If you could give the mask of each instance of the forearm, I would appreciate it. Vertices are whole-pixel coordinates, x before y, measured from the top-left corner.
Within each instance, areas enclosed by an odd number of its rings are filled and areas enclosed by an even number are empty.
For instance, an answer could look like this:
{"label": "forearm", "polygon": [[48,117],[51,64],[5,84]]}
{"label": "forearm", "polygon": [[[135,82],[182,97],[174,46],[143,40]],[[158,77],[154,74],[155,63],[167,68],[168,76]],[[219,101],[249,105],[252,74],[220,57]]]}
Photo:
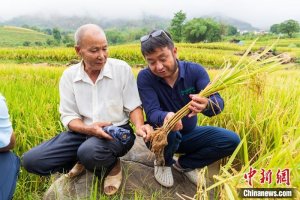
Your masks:
{"label": "forearm", "polygon": [[143,112],[141,107],[138,107],[135,109],[131,112],[130,112],[129,116],[131,123],[133,123],[135,127],[142,127],[140,126],[144,125],[144,119]]}
{"label": "forearm", "polygon": [[15,144],[15,135],[13,132],[10,139],[10,144],[9,142],[8,146],[1,148],[0,147],[0,152],[6,152],[14,148]]}
{"label": "forearm", "polygon": [[148,124],[144,124],[144,120],[143,111],[141,107],[138,107],[130,113],[130,121],[134,124],[135,128],[135,131],[136,135],[143,137],[143,138],[145,142],[149,141],[152,131],[153,133],[153,128]]}
{"label": "forearm", "polygon": [[74,119],[70,121],[68,125],[69,130],[83,134],[89,135],[93,135],[92,128],[92,127],[85,124],[83,122],[81,119]]}

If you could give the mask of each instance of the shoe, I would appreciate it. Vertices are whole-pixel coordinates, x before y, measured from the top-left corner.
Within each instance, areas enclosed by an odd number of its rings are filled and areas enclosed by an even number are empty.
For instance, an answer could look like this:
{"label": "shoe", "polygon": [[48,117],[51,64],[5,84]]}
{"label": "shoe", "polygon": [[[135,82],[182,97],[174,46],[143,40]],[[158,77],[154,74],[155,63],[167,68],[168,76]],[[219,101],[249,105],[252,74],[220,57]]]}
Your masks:
{"label": "shoe", "polygon": [[182,168],[175,163],[173,165],[174,169],[175,169],[180,172],[184,174],[189,180],[190,181],[197,186],[198,184],[198,173],[196,169],[188,171],[187,170]]}
{"label": "shoe", "polygon": [[158,183],[165,187],[172,187],[174,183],[173,175],[171,169],[171,167],[165,166],[157,166],[156,163],[156,159],[154,162],[154,176]]}
{"label": "shoe", "polygon": [[[105,189],[104,192],[105,194],[110,196],[111,195],[115,194],[118,190],[121,184],[122,180],[122,168],[121,166],[120,172],[117,174],[112,176],[110,175],[107,176],[104,181],[104,188],[106,188],[110,186],[114,187],[114,189],[109,192],[105,192]],[[119,160],[118,162],[120,162]]]}

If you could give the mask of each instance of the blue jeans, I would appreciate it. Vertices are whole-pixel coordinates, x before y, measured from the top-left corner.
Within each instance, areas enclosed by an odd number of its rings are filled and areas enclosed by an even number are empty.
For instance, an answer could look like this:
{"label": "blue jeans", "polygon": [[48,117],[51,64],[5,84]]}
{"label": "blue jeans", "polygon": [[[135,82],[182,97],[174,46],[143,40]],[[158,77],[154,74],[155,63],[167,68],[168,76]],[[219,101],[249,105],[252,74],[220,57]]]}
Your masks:
{"label": "blue jeans", "polygon": [[237,134],[231,131],[222,128],[210,126],[196,126],[193,130],[187,133],[183,133],[179,131],[174,132],[170,132],[168,136],[168,144],[165,148],[164,153],[166,166],[171,166],[174,162],[173,157],[174,153],[179,153],[180,155],[178,162],[179,162],[180,166],[186,169],[190,169],[201,168],[210,164],[218,160],[227,156],[231,155],[238,145],[240,140]]}
{"label": "blue jeans", "polygon": [[0,153],[0,199],[3,200],[9,200],[13,198],[13,196],[16,186],[16,184],[19,172],[20,165],[20,161],[18,157],[14,154],[12,152],[8,151],[9,152],[4,152]]}

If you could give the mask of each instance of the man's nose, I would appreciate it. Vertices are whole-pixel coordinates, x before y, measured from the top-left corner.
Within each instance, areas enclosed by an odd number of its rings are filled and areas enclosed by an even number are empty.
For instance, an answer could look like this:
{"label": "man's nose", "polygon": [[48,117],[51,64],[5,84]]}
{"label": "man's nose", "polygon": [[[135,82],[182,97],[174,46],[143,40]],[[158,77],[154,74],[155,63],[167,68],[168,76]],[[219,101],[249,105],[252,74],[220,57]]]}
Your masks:
{"label": "man's nose", "polygon": [[156,66],[157,70],[162,70],[164,67],[162,63],[161,62],[157,62]]}
{"label": "man's nose", "polygon": [[104,57],[104,52],[103,51],[99,51],[97,58],[99,59],[103,59]]}

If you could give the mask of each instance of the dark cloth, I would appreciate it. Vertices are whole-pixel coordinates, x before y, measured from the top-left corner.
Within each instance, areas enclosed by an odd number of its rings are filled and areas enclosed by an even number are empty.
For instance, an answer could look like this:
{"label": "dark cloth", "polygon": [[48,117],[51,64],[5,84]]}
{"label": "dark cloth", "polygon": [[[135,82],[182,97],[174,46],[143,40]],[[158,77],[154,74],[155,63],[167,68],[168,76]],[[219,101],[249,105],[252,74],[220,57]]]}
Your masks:
{"label": "dark cloth", "polygon": [[[141,70],[138,76],[137,81],[139,93],[142,101],[142,104],[146,114],[147,122],[154,127],[158,127],[162,126],[165,117],[168,112],[176,112],[191,101],[189,94],[197,94],[209,84],[210,80],[206,70],[198,64],[184,61],[178,61],[179,75],[172,89],[162,78],[161,78],[153,74],[149,68]],[[217,93],[208,97],[212,103],[212,107],[206,110],[203,114],[207,116],[213,116],[221,112],[224,107],[224,102],[220,95]],[[197,123],[197,116],[189,118],[185,116],[182,120],[183,126],[183,132],[187,132],[194,129]]]}
{"label": "dark cloth", "polygon": [[123,125],[122,128],[129,130],[130,134],[130,138],[126,144],[124,144],[118,140],[109,140],[101,138],[91,137],[84,134],[69,131],[60,133],[60,134],[50,140],[43,143],[25,153],[22,158],[22,164],[27,171],[33,173],[41,175],[50,175],[56,172],[60,172],[63,173],[69,171],[78,161],[85,166],[86,169],[94,173],[99,177],[105,173],[110,171],[117,161],[118,157],[125,155],[131,148],[134,144],[135,136],[130,125]]}
{"label": "dark cloth", "polygon": [[126,129],[120,127],[114,126],[107,126],[103,128],[104,131],[110,135],[115,139],[120,141],[121,143],[125,144],[130,141],[131,137],[130,131]]}
{"label": "dark cloth", "polygon": [[170,132],[168,136],[168,144],[164,151],[166,165],[171,166],[174,162],[173,157],[174,153],[182,154],[179,158],[179,162],[182,167],[186,169],[190,169],[201,168],[210,164],[224,157],[231,155],[236,148],[240,141],[240,140],[236,133],[222,128],[210,126],[197,126],[187,134],[182,134],[178,131],[174,132]]}
{"label": "dark cloth", "polygon": [[13,153],[9,151],[7,152],[1,152],[0,155],[0,199],[3,200],[10,200],[14,197],[13,196],[16,186],[16,184],[19,172],[20,165],[20,161],[18,157]]}

